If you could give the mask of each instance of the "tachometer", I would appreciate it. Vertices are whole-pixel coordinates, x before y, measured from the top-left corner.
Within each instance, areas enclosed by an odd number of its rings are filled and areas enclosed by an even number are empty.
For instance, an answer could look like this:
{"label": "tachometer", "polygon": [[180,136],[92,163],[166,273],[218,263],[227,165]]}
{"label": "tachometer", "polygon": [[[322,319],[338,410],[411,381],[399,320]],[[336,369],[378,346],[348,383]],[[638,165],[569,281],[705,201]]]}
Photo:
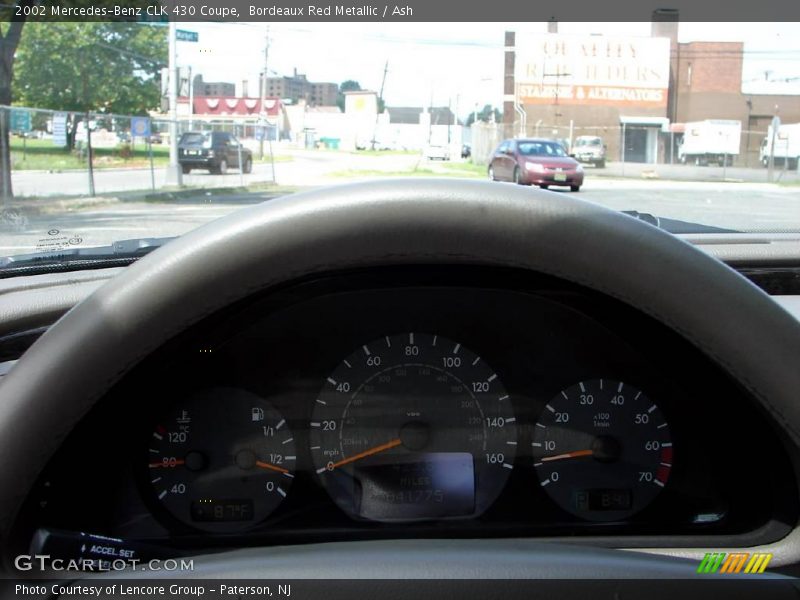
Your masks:
{"label": "tachometer", "polygon": [[673,451],[668,425],[658,407],[641,391],[625,383],[608,379],[597,379],[579,383],[562,391],[548,403],[534,429],[532,446],[534,463],[540,484],[550,497],[564,510],[586,519],[604,521],[623,519],[641,510],[653,501],[667,483],[672,466]]}
{"label": "tachometer", "polygon": [[270,404],[253,394],[241,389],[215,388],[191,396],[176,405],[155,427],[149,445],[148,477],[156,498],[172,516],[189,526],[208,531],[222,532],[244,530],[265,519],[286,496],[292,481],[295,461],[295,446],[286,422]]}
{"label": "tachometer", "polygon": [[431,334],[407,333],[372,340],[350,355],[330,374],[316,401],[311,424],[311,449],[317,473],[335,502],[352,517],[383,521],[399,521],[473,517],[484,512],[501,491],[513,466],[517,441],[515,419],[509,397],[496,373],[478,356],[452,340]]}

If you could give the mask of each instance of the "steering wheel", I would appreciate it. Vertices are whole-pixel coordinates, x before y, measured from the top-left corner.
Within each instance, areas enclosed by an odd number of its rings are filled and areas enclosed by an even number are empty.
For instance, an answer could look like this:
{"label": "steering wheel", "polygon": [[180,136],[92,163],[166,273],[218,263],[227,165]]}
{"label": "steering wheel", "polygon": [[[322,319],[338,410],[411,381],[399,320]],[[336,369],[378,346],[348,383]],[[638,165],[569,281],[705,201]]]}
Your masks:
{"label": "steering wheel", "polygon": [[[240,299],[302,277],[353,268],[416,264],[509,266],[557,276],[611,296],[659,320],[688,339],[747,389],[796,447],[799,437],[800,325],[765,294],[733,270],[677,238],[635,219],[565,195],[487,182],[412,179],[350,185],[302,193],[243,209],[192,231],[144,257],[68,312],[27,351],[0,384],[0,538],[7,562],[9,534],[22,503],[42,469],[74,426],[121,377],[165,342],[197,322]],[[283,557],[301,553],[293,575],[322,574],[346,576],[341,558],[358,554],[362,573],[372,577],[463,576],[468,564],[470,577],[541,577],[553,573],[553,545],[516,541],[462,541],[409,540],[399,543],[375,542],[306,546],[280,553]],[[635,576],[692,572],[695,567],[671,559],[618,551],[567,547],[558,549],[576,576]],[[204,557],[210,575],[285,576],[275,565],[287,565],[286,560],[267,564],[257,556],[278,556],[273,548]],[[322,563],[333,567],[313,572]]]}

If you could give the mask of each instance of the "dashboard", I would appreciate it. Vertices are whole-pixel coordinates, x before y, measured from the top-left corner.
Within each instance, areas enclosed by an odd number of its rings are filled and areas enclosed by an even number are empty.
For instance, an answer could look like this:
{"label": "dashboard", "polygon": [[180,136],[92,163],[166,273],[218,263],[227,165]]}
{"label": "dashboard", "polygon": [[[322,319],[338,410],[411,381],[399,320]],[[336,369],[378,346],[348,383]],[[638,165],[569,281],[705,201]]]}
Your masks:
{"label": "dashboard", "polygon": [[539,537],[626,547],[764,544],[784,537],[797,521],[797,484],[780,435],[751,397],[684,337],[614,299],[558,279],[505,268],[414,266],[345,272],[298,282],[240,302],[211,316],[166,344],[126,375],[71,433],[43,473],[25,505],[16,531],[20,543],[85,533],[143,544],[168,554],[220,548],[361,539]]}

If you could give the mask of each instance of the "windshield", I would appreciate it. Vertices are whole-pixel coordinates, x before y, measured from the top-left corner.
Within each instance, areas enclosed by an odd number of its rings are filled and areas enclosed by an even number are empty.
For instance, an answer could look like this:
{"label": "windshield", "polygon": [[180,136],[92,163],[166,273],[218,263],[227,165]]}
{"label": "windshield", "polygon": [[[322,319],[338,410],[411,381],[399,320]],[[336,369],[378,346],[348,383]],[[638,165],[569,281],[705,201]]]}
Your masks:
{"label": "windshield", "polygon": [[[695,23],[657,17],[640,22],[491,22],[431,23],[373,18],[370,22],[313,20],[290,22],[264,15],[251,20],[226,14],[211,22],[142,18],[137,21],[43,20],[30,17],[16,23],[0,22],[5,54],[13,57],[13,70],[0,69],[0,258],[46,256],[67,260],[71,251],[104,248],[116,254],[178,236],[246,206],[310,188],[398,177],[469,178],[539,187],[615,210],[651,214],[654,222],[679,221],[737,232],[800,232],[800,43],[796,23]],[[567,175],[530,169],[523,158],[567,158],[562,165],[580,163]]]}
{"label": "windshield", "polygon": [[568,156],[561,144],[556,142],[517,142],[518,152],[524,156],[551,157],[559,157]]}
{"label": "windshield", "polygon": [[181,137],[179,141],[179,145],[196,145],[201,146],[206,144],[210,144],[211,140],[211,134],[205,133],[184,133]]}

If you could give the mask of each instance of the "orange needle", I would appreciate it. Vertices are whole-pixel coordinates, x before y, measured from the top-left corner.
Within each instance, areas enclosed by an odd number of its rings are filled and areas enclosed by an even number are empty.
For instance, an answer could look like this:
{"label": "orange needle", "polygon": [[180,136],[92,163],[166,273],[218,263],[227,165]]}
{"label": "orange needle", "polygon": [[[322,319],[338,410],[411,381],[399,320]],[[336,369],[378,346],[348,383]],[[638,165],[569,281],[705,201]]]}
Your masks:
{"label": "orange needle", "polygon": [[391,441],[364,451],[330,465],[320,471],[320,472],[326,470],[330,471],[336,468],[382,452],[398,446],[402,443],[400,439],[395,439]]}
{"label": "orange needle", "polygon": [[586,456],[591,456],[594,452],[591,450],[582,450],[556,455],[542,458],[541,460],[542,462],[558,460]]}
{"label": "orange needle", "polygon": [[185,461],[181,459],[177,459],[179,460],[172,461],[168,463],[161,462],[161,461],[157,462],[149,463],[149,468],[157,468],[161,467],[170,468],[177,466],[183,465]]}
{"label": "orange needle", "polygon": [[272,464],[260,461],[256,461],[256,466],[266,469],[273,470],[285,474],[289,472],[287,469],[273,465]]}

